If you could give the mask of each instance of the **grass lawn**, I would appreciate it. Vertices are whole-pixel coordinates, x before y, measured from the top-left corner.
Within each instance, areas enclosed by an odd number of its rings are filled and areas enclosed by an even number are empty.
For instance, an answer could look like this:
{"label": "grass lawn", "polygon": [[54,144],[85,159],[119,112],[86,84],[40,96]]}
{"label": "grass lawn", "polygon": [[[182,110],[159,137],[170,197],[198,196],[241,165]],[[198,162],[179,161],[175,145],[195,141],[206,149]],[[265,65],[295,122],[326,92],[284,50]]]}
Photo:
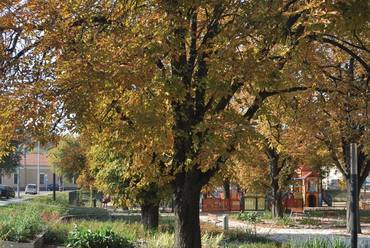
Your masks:
{"label": "grass lawn", "polygon": [[[51,196],[36,197],[21,204],[4,206],[0,208],[0,240],[8,240],[22,242],[26,242],[31,240],[39,233],[46,231],[45,240],[46,244],[61,245],[68,243],[76,230],[80,232],[82,239],[85,234],[93,233],[92,236],[104,230],[110,230],[120,237],[130,242],[134,247],[141,248],[148,247],[169,248],[174,246],[174,218],[170,216],[161,216],[160,221],[160,225],[158,231],[150,231],[144,230],[140,223],[140,216],[136,215],[126,216],[122,216],[112,219],[105,209],[79,206],[78,207],[69,205],[66,194],[60,193],[57,197],[57,201],[53,201]],[[263,237],[254,235],[252,231],[248,230],[234,230],[224,231],[212,224],[201,224],[202,236],[202,247],[214,248],[218,247],[231,248],[267,248],[322,247],[322,243],[314,241],[320,246],[309,244],[306,246],[296,246],[293,244],[280,244]],[[76,217],[60,221],[60,217],[71,215]],[[270,219],[269,213],[261,214],[262,218]],[[88,218],[92,215],[98,216],[101,218]],[[338,248],[346,246],[335,246]]]}
{"label": "grass lawn", "polygon": [[[47,233],[46,242],[50,244],[62,244],[67,240],[68,234],[76,226],[83,229],[90,229],[91,231],[95,231],[108,228],[137,245],[134,247],[145,247],[172,248],[174,245],[174,224],[173,217],[161,217],[159,229],[158,231],[145,231],[142,227],[139,221],[135,221],[132,217],[127,219],[123,218],[114,221],[94,220],[77,220],[60,222],[51,225]],[[202,232],[202,243],[203,247],[222,247],[235,248],[239,247],[250,248],[254,247],[259,248],[265,248],[269,247],[274,248],[281,247],[281,245],[266,238],[256,236],[245,230],[232,230],[224,232],[219,228],[213,225],[207,224],[202,224],[201,228]]]}
{"label": "grass lawn", "polygon": [[[72,230],[76,227],[83,229],[95,231],[106,229],[110,229],[119,235],[131,241],[137,247],[160,247],[165,248],[173,247],[174,243],[174,222],[173,217],[166,216],[160,217],[160,223],[159,230],[154,232],[145,231],[140,224],[140,217],[136,215],[130,216],[121,216],[115,220],[110,220],[108,212],[104,209],[68,205],[67,193],[58,193],[56,201],[53,201],[51,196],[41,196],[28,200],[21,204],[16,204],[5,206],[0,208],[0,240],[6,240],[22,242],[26,242],[32,240],[37,234],[46,231],[46,244],[65,244]],[[267,239],[253,235],[249,232],[244,230],[237,230],[225,232],[213,225],[202,225],[202,239],[203,247],[228,247],[232,248],[241,247],[255,247],[259,248],[272,247],[281,247],[280,245]],[[69,216],[72,215],[76,217],[65,221],[57,221],[63,216]],[[99,216],[99,220],[94,219],[84,219],[92,215]]]}
{"label": "grass lawn", "polygon": [[[344,210],[338,210],[332,211],[334,210],[326,211],[314,210],[316,211],[311,211],[306,214],[307,216],[312,217],[323,217],[340,218],[345,220],[346,216],[346,211]],[[370,209],[365,209],[367,210],[360,210],[360,216],[361,222],[370,223]]]}
{"label": "grass lawn", "polygon": [[0,240],[5,240],[23,242],[27,242],[35,238],[35,236],[47,230],[48,226],[57,221],[63,216],[72,215],[76,216],[97,215],[103,218],[110,218],[108,213],[105,209],[95,208],[79,207],[68,205],[67,194],[63,192],[64,193],[58,193],[57,200],[53,201],[51,196],[42,196],[33,198],[19,204],[13,204],[0,207]]}

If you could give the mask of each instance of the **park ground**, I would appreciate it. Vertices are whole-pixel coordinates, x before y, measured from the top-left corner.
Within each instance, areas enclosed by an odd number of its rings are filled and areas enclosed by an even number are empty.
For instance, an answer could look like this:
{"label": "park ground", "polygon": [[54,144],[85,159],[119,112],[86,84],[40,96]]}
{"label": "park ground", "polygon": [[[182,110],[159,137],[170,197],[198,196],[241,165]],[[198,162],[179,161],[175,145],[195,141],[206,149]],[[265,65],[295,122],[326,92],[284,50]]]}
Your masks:
{"label": "park ground", "polygon": [[[52,195],[44,195],[33,197],[28,196],[21,201],[17,201],[1,207],[0,222],[0,239],[21,242],[28,242],[41,233],[45,233],[45,247],[65,247],[71,240],[71,233],[78,236],[90,229],[93,232],[102,233],[102,230],[110,229],[129,243],[128,247],[149,247],[169,248],[174,246],[174,219],[172,213],[161,213],[159,231],[148,231],[143,229],[140,223],[140,214],[138,210],[129,212],[109,207],[107,209],[90,207],[88,200],[82,202],[77,206],[68,204],[67,193],[57,192],[57,202],[52,201]],[[346,247],[350,238],[345,232],[345,224],[342,212],[332,213],[328,217],[324,217],[325,213],[318,212],[307,216],[287,216],[278,220],[272,220],[268,211],[255,213],[250,211],[244,214],[233,213],[229,215],[229,230],[223,230],[221,222],[214,219],[222,220],[223,214],[213,215],[202,213],[200,218],[201,222],[203,247],[255,248],[284,247],[288,248],[297,247],[323,247],[323,242],[330,244],[340,244],[325,247]],[[359,235],[360,247],[370,247],[370,211],[365,211],[363,215],[362,223],[363,233]],[[260,217],[258,222],[252,223],[245,216],[256,214]]]}

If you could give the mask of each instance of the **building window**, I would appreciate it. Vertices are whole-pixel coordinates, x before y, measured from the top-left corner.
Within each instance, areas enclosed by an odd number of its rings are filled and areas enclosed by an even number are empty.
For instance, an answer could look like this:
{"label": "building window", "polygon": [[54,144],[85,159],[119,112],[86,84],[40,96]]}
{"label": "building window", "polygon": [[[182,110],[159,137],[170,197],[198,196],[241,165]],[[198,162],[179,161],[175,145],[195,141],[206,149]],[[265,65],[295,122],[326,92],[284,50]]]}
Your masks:
{"label": "building window", "polygon": [[45,184],[45,174],[40,174],[40,184]]}
{"label": "building window", "polygon": [[0,175],[0,184],[2,184],[2,175]]}
{"label": "building window", "polygon": [[16,172],[14,175],[14,184],[18,184],[18,175]]}

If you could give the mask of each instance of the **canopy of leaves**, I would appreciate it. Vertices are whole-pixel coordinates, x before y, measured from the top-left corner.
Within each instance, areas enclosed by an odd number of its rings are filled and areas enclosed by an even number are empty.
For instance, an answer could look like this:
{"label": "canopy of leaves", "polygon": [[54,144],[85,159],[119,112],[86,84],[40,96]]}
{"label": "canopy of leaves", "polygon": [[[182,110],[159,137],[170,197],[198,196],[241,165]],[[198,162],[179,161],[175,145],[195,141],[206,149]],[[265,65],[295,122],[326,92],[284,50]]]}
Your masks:
{"label": "canopy of leaves", "polygon": [[81,144],[78,138],[68,136],[64,137],[59,141],[57,146],[53,148],[48,151],[48,158],[51,165],[55,168],[57,172],[70,178],[75,177],[77,178],[87,166],[87,161],[84,148]]}
{"label": "canopy of leaves", "polygon": [[1,156],[0,159],[0,175],[7,175],[16,171],[16,170],[20,165],[21,160],[22,152],[17,143],[18,142],[13,142],[7,147],[10,147],[6,150],[5,151],[6,155]]}

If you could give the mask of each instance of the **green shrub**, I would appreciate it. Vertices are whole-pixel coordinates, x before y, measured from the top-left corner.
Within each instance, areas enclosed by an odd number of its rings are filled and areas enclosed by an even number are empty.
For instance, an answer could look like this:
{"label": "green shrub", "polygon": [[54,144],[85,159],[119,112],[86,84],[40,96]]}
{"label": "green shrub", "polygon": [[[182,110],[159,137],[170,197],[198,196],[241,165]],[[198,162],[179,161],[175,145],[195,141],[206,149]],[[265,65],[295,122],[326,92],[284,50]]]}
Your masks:
{"label": "green shrub", "polygon": [[11,213],[4,214],[0,216],[0,239],[3,240],[22,242],[26,242],[34,239],[36,235],[42,233],[44,226],[44,224],[40,216],[39,210],[31,206],[26,208],[22,211],[18,211]]}
{"label": "green shrub", "polygon": [[159,233],[153,233],[145,239],[145,247],[149,247],[166,248],[170,248],[174,247],[174,235],[175,234],[166,232],[162,233],[158,232]]}
{"label": "green shrub", "polygon": [[286,216],[282,216],[284,217],[278,219],[277,222],[278,225],[290,226],[293,225],[293,221],[290,217]]}
{"label": "green shrub", "polygon": [[343,240],[339,239],[335,239],[331,241],[332,247],[333,248],[347,248],[350,246],[347,246],[345,242]]}
{"label": "green shrub", "polygon": [[337,238],[335,239],[329,239],[315,238],[311,238],[313,239],[309,239],[302,243],[298,241],[291,241],[290,243],[290,247],[293,248],[348,248],[348,247],[343,240]]}
{"label": "green shrub", "polygon": [[224,240],[223,240],[225,244],[232,243],[269,243],[273,242],[269,239],[261,236],[256,235],[252,230],[247,229],[245,230],[237,229],[235,230],[230,230],[226,232],[225,232],[224,236]]}
{"label": "green shrub", "polygon": [[67,247],[78,248],[102,248],[100,247],[109,248],[114,248],[118,247],[123,248],[130,248],[134,245],[126,239],[120,236],[113,232],[111,228],[105,228],[95,231],[88,229],[82,228],[78,228],[76,225],[75,228],[69,233],[67,241]]}
{"label": "green shrub", "polygon": [[48,227],[47,231],[44,237],[44,242],[47,244],[64,244],[66,241],[68,237],[69,232],[73,229],[72,223],[68,222],[58,222]]}
{"label": "green shrub", "polygon": [[300,224],[305,225],[316,226],[321,224],[321,221],[317,219],[307,218],[303,218],[300,220]]}
{"label": "green shrub", "polygon": [[252,211],[254,212],[245,212],[239,213],[237,219],[249,222],[249,223],[253,224],[261,222],[262,218],[262,214],[258,212]]}
{"label": "green shrub", "polygon": [[264,214],[260,217],[263,219],[272,219],[272,212],[270,211],[266,211],[262,213]]}
{"label": "green shrub", "polygon": [[316,239],[310,239],[303,243],[303,248],[328,248],[330,247],[327,240],[315,238]]}

